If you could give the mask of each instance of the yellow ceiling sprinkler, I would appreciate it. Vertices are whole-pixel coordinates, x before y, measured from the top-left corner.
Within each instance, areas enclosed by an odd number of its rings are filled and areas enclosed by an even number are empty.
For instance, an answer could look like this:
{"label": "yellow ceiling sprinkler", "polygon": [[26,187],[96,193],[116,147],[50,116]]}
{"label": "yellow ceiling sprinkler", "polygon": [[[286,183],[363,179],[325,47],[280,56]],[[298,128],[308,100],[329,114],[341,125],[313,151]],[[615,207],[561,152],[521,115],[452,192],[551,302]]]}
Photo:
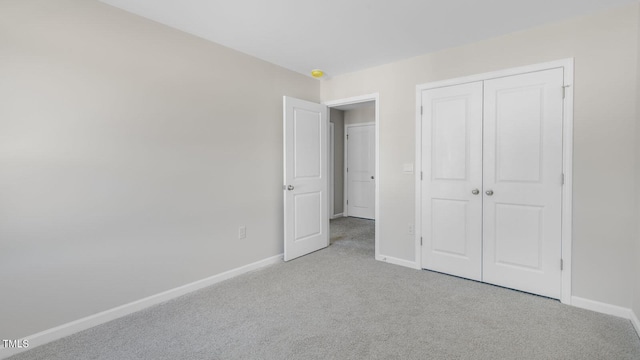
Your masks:
{"label": "yellow ceiling sprinkler", "polygon": [[315,69],[311,71],[312,78],[313,77],[318,79],[324,76],[324,72],[322,70],[318,69]]}

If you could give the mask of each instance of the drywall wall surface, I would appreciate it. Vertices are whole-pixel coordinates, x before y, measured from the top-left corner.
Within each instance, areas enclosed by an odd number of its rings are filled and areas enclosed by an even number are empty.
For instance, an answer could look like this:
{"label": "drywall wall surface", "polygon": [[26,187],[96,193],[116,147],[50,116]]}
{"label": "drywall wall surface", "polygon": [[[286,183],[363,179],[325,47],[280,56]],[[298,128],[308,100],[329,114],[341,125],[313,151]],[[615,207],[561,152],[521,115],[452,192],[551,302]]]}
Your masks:
{"label": "drywall wall surface", "polygon": [[349,125],[365,123],[375,123],[375,102],[368,102],[364,103],[358,104],[358,106],[352,109],[346,110],[344,118],[345,120],[345,124]]}
{"label": "drywall wall surface", "polygon": [[[635,291],[633,302],[633,310],[637,318],[640,319],[640,20],[638,26],[638,46],[636,55],[637,57],[637,83],[636,106],[636,138],[635,142],[636,148],[636,177],[635,181],[636,187],[636,241],[635,261],[634,282],[633,286]],[[640,8],[637,16],[640,18]]]}
{"label": "drywall wall surface", "polygon": [[413,176],[402,174],[402,164],[415,161],[416,85],[436,81],[567,58],[575,57],[575,92],[573,258],[573,295],[629,308],[631,304],[633,286],[628,286],[638,279],[633,272],[633,247],[636,222],[634,192],[635,114],[637,65],[636,61],[638,14],[637,3],[624,7],[454,48],[324,80],[321,86],[322,100],[327,101],[378,92],[380,97],[379,109],[380,133],[380,211],[379,218],[381,255],[412,261],[416,259],[414,238],[407,235],[407,224],[414,221],[415,185]]}
{"label": "drywall wall surface", "polygon": [[[15,339],[279,254],[283,251],[283,211],[282,188],[283,165],[282,96],[286,95],[319,102],[320,82],[95,1],[73,0],[6,0],[0,2],[0,226],[0,339]],[[238,226],[246,225],[247,238],[238,240]]]}
{"label": "drywall wall surface", "polygon": [[331,108],[330,111],[330,120],[334,125],[334,211],[333,215],[344,213],[344,115],[344,111]]}

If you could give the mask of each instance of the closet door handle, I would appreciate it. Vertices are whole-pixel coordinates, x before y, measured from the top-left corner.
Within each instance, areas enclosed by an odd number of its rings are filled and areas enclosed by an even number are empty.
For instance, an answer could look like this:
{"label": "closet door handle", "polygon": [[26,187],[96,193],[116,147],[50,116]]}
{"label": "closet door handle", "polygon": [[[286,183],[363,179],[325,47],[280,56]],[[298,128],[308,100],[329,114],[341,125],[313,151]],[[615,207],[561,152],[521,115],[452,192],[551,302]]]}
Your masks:
{"label": "closet door handle", "polygon": [[494,194],[493,190],[488,190],[484,193],[486,193],[486,195],[491,196]]}
{"label": "closet door handle", "polygon": [[473,191],[472,189],[472,194],[474,195],[478,195],[480,191],[478,189],[474,189]]}

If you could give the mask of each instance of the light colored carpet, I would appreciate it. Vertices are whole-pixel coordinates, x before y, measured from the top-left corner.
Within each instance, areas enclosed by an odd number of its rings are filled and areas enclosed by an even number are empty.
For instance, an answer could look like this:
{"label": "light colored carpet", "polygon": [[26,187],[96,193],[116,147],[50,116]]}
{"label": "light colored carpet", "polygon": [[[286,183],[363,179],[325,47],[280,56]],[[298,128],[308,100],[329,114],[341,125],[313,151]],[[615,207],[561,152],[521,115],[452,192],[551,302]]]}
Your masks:
{"label": "light colored carpet", "polygon": [[345,218],[332,221],[332,246],[288,263],[279,264],[247,274],[15,356],[13,360],[42,359],[155,359],[432,359],[640,359],[640,340],[629,321],[563,305],[553,300],[427,271],[418,271],[375,261],[373,257],[373,221]]}

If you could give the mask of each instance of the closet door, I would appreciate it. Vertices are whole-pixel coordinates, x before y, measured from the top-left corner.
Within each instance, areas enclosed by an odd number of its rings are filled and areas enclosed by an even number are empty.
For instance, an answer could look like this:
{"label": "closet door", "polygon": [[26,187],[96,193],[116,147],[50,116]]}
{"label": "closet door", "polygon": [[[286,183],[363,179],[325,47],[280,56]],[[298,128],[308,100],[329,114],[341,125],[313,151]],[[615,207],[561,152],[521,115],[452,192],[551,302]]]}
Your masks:
{"label": "closet door", "polygon": [[422,119],[422,158],[423,180],[421,184],[422,227],[423,231],[422,262],[424,268],[481,281],[482,273],[482,87],[482,82],[465,84],[422,91],[423,114]]}
{"label": "closet door", "polygon": [[483,281],[511,288],[554,298],[561,298],[561,218],[562,170],[563,69],[553,69],[544,71],[484,81],[484,110],[483,241]]}

